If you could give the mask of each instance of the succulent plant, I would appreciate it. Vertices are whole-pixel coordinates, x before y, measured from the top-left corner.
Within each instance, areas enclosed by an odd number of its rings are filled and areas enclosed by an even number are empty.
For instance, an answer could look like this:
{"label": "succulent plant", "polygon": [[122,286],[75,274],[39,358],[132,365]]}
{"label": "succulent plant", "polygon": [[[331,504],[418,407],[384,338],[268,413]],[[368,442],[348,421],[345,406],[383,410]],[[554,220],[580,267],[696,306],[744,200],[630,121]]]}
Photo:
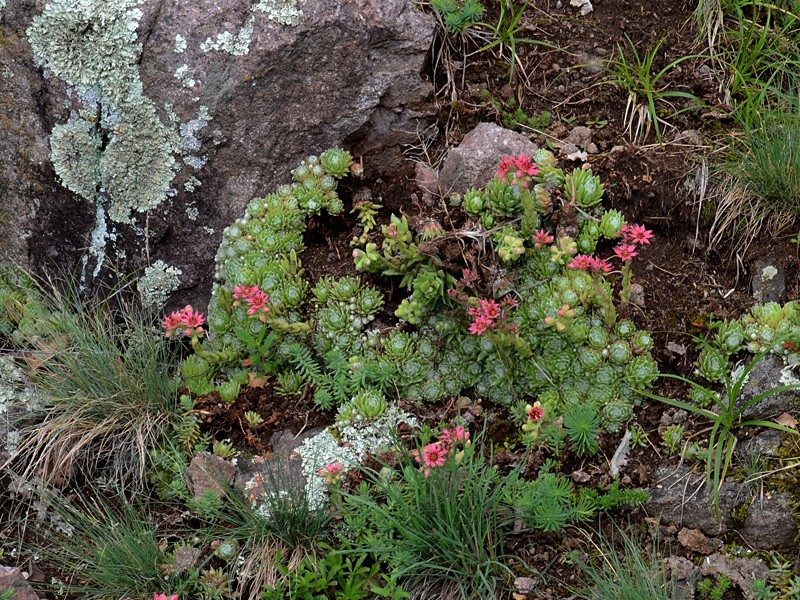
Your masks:
{"label": "succulent plant", "polygon": [[572,173],[565,176],[564,189],[565,194],[568,200],[575,202],[580,208],[587,209],[593,207],[601,202],[604,189],[599,177],[593,175],[590,169],[575,169]]}
{"label": "succulent plant", "polygon": [[217,386],[216,390],[220,395],[221,400],[226,403],[232,403],[238,398],[241,388],[240,383],[233,381],[225,381]]}

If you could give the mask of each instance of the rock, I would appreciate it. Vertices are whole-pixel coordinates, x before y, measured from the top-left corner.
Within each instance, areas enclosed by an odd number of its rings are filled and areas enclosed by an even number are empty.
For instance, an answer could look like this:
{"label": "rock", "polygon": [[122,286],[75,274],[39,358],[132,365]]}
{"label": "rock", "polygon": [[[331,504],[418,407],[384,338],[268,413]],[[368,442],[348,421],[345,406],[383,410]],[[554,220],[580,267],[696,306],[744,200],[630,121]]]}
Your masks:
{"label": "rock", "polygon": [[39,598],[31,586],[26,580],[22,572],[18,568],[5,566],[0,566],[0,592],[9,588],[14,591],[14,595],[11,596],[11,600],[39,600]]}
{"label": "rock", "polygon": [[526,594],[534,592],[538,585],[537,579],[528,577],[516,577],[514,581],[514,587],[517,592],[524,594]]}
{"label": "rock", "polygon": [[[781,358],[772,354],[768,354],[761,359],[750,372],[735,403],[736,407],[740,409],[757,396],[766,391],[785,385],[787,380],[795,381],[795,376],[791,369],[785,366]],[[800,390],[790,390],[768,396],[752,406],[744,410],[741,416],[745,419],[767,419],[777,417],[783,413],[795,410],[800,399]]]}
{"label": "rock", "polygon": [[698,529],[691,529],[683,527],[678,533],[677,538],[680,544],[688,550],[701,554],[710,554],[716,550],[722,543],[716,539],[710,539]]}
{"label": "rock", "polygon": [[725,575],[740,589],[747,600],[755,600],[754,596],[752,582],[757,579],[767,579],[770,574],[769,568],[762,560],[738,557],[733,558],[721,553],[716,553],[705,558],[700,566],[701,574],[706,577],[715,577]]}
{"label": "rock", "polygon": [[683,557],[677,556],[671,556],[664,559],[664,564],[668,572],[671,581],[674,581],[678,592],[677,600],[692,600],[694,597],[695,585],[698,578],[699,568],[691,561]]}
{"label": "rock", "polygon": [[745,460],[761,456],[765,456],[770,457],[775,455],[781,444],[782,436],[782,432],[772,429],[768,429],[749,439],[741,440],[737,443],[734,453],[738,460]]}
{"label": "rock", "polygon": [[428,203],[438,194],[438,175],[436,171],[429,166],[421,162],[417,162],[415,169],[415,181],[419,189],[422,190],[422,201]]}
{"label": "rock", "polygon": [[583,16],[587,15],[593,11],[593,8],[591,0],[570,0],[570,5],[574,7],[578,7],[580,10],[580,15]]}
{"label": "rock", "polygon": [[[180,289],[171,302],[204,306],[209,297],[215,255],[223,228],[239,217],[250,198],[268,193],[291,178],[289,172],[306,155],[340,145],[363,157],[369,173],[410,173],[400,145],[416,141],[417,123],[431,120],[435,111],[428,99],[433,85],[419,75],[428,52],[435,20],[407,0],[366,0],[342,3],[323,0],[230,0],[226,2],[177,0],[75,4],[69,0],[7,3],[0,22],[0,112],[4,134],[0,140],[0,177],[4,219],[0,220],[0,260],[28,266],[55,265],[69,272],[85,256],[85,276],[103,278],[111,264],[125,275],[145,268],[145,255],[181,270]],[[102,195],[103,208],[94,202]]]}
{"label": "rock", "polygon": [[705,479],[704,475],[693,474],[688,467],[682,465],[677,467],[658,467],[654,475],[658,484],[650,490],[650,498],[645,505],[646,513],[660,517],[662,522],[692,529],[698,529],[708,536],[717,536],[734,527],[735,523],[733,516],[734,512],[748,501],[750,497],[744,486],[726,481],[719,492],[720,502],[721,523],[717,518],[714,510],[709,504]]}
{"label": "rock", "polygon": [[644,289],[642,285],[635,282],[631,284],[630,293],[630,303],[643,309],[645,308],[645,298]]}
{"label": "rock", "polygon": [[592,131],[589,127],[583,126],[577,126],[570,131],[567,141],[583,149],[587,149],[589,144],[592,142]]}
{"label": "rock", "polygon": [[587,145],[586,150],[588,154],[596,154],[600,151],[599,150],[596,144],[592,142]]}
{"label": "rock", "polygon": [[675,139],[675,142],[698,146],[704,146],[706,142],[705,136],[697,130],[692,129],[680,132]]}
{"label": "rock", "polygon": [[787,299],[785,272],[781,269],[775,266],[773,261],[762,259],[758,259],[755,263],[753,269],[753,276],[751,282],[751,289],[753,297],[758,303],[777,302],[783,304]]}
{"label": "rock", "polygon": [[188,546],[179,546],[175,552],[174,563],[175,573],[180,574],[196,568],[199,564],[203,553],[202,549]]}
{"label": "rock", "polygon": [[207,452],[201,452],[191,462],[186,472],[186,479],[189,490],[195,498],[199,498],[209,491],[221,498],[226,496],[228,487],[233,484],[237,470],[234,465],[218,456]]}
{"label": "rock", "polygon": [[789,495],[784,492],[762,497],[756,496],[750,504],[744,525],[737,530],[747,544],[755,549],[764,551],[781,549],[789,547],[796,538],[798,531],[798,524],[794,517]]}
{"label": "rock", "polygon": [[299,498],[298,494],[304,494],[305,478],[302,472],[302,459],[293,452],[307,439],[318,434],[325,429],[320,427],[309,429],[296,436],[291,430],[284,430],[273,434],[269,440],[274,450],[269,456],[241,457],[237,465],[236,486],[254,506],[264,504],[265,498],[274,498],[284,494],[291,494]]}
{"label": "rock", "polygon": [[538,150],[538,146],[523,135],[490,123],[481,123],[466,135],[459,146],[449,150],[439,174],[439,192],[446,196],[452,193],[463,193],[473,187],[482,187],[493,178],[499,162],[503,156],[525,154],[532,155]]}

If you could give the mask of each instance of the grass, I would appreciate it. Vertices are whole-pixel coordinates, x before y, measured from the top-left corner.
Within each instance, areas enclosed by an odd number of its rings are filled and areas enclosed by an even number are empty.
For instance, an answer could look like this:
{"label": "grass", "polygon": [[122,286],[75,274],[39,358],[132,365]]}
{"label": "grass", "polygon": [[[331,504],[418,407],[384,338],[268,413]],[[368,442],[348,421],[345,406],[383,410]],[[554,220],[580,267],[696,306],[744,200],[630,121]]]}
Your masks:
{"label": "grass", "polygon": [[240,597],[248,597],[255,600],[264,585],[273,586],[283,578],[275,558],[279,552],[287,562],[287,568],[292,572],[307,557],[313,554],[319,545],[330,537],[330,526],[333,516],[327,503],[321,506],[314,506],[306,491],[304,481],[293,472],[290,464],[282,462],[265,462],[261,471],[263,480],[259,487],[260,492],[256,497],[257,508],[251,507],[234,490],[230,490],[221,503],[211,504],[203,515],[209,522],[205,529],[212,539],[222,539],[239,543],[241,548],[241,563],[237,567],[237,577],[241,583]]}
{"label": "grass", "polygon": [[759,122],[744,124],[744,134],[734,141],[731,151],[718,167],[720,178],[717,194],[717,211],[710,235],[713,244],[719,243],[725,235],[736,234],[739,239],[738,246],[746,248],[765,231],[775,236],[795,222],[800,213],[800,103],[795,101],[781,111],[764,106]]}
{"label": "grass", "polygon": [[[663,138],[662,126],[671,126],[659,113],[664,107],[668,107],[673,117],[702,104],[696,96],[687,92],[676,90],[670,90],[663,80],[665,76],[682,62],[703,56],[697,54],[682,56],[667,64],[661,70],[655,71],[654,64],[665,39],[664,37],[641,54],[626,33],[627,49],[618,43],[616,56],[607,62],[605,68],[611,78],[610,82],[628,93],[628,97],[624,119],[629,138],[636,143],[643,143],[652,129],[658,142],[661,143]],[[690,106],[677,110],[670,102],[675,99],[690,100]]]}
{"label": "grass", "polygon": [[66,590],[77,597],[89,599],[126,598],[151,598],[155,592],[165,592],[165,574],[161,567],[167,562],[154,527],[152,517],[144,507],[130,503],[120,496],[108,498],[93,493],[93,499],[84,498],[78,502],[68,500],[60,494],[49,494],[44,497],[49,510],[58,516],[59,527],[56,532],[47,532],[46,544],[38,551],[46,563],[55,568],[66,578]]}
{"label": "grass", "polygon": [[622,545],[621,553],[611,540],[604,540],[597,546],[598,560],[590,562],[581,562],[579,567],[592,585],[581,589],[571,590],[577,598],[589,600],[673,600],[677,597],[677,591],[671,582],[658,555],[655,543],[649,550],[645,549],[637,537],[626,535],[622,530],[618,530]]}
{"label": "grass", "polygon": [[[720,519],[720,506],[719,491],[730,467],[737,440],[735,430],[747,427],[764,427],[773,429],[792,435],[798,435],[797,431],[772,421],[757,419],[742,420],[746,411],[768,397],[785,392],[799,389],[800,385],[785,385],[766,390],[740,405],[739,397],[751,371],[771,352],[769,348],[755,356],[735,379],[726,370],[724,376],[724,391],[718,398],[713,391],[695,382],[675,374],[661,374],[660,377],[676,379],[702,392],[704,396],[713,398],[716,411],[699,407],[693,404],[644,391],[637,392],[644,396],[709,419],[712,423],[708,437],[708,454],[706,462],[706,478],[709,498],[712,503]],[[779,338],[775,344],[782,343]]]}
{"label": "grass", "polygon": [[449,459],[444,466],[433,469],[427,478],[411,463],[402,466],[395,479],[384,472],[365,471],[373,488],[369,493],[364,485],[359,493],[345,496],[346,515],[344,520],[357,540],[355,552],[372,552],[384,558],[403,589],[415,598],[439,599],[462,598],[494,598],[511,572],[502,560],[504,519],[501,515],[502,492],[501,477],[495,468],[487,464],[487,459],[474,445],[466,449],[460,463]]}
{"label": "grass", "polygon": [[129,303],[117,300],[114,310],[107,300],[80,300],[73,289],[65,293],[54,288],[42,293],[40,313],[22,320],[18,345],[28,364],[30,381],[41,393],[42,408],[34,415],[35,423],[23,429],[22,442],[13,460],[26,476],[38,475],[52,481],[66,481],[82,470],[87,476],[106,474],[121,483],[141,485],[147,464],[148,451],[167,431],[177,405],[175,385],[169,373],[173,355],[153,316]]}

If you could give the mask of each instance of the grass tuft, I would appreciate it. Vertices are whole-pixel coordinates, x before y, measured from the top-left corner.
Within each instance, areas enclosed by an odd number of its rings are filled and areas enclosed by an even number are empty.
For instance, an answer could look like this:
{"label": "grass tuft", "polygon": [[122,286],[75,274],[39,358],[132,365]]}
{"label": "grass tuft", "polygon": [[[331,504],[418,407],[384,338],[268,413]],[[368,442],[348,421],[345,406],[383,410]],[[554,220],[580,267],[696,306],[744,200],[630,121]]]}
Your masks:
{"label": "grass tuft", "polygon": [[149,451],[167,430],[177,405],[175,384],[168,371],[174,356],[153,315],[119,299],[113,311],[108,301],[80,300],[74,292],[63,293],[54,288],[41,294],[41,310],[20,322],[15,341],[29,367],[29,380],[41,393],[41,407],[34,415],[35,422],[23,430],[21,447],[11,461],[28,476],[38,475],[54,482],[67,481],[79,471],[90,477],[105,475],[122,484],[142,485]]}

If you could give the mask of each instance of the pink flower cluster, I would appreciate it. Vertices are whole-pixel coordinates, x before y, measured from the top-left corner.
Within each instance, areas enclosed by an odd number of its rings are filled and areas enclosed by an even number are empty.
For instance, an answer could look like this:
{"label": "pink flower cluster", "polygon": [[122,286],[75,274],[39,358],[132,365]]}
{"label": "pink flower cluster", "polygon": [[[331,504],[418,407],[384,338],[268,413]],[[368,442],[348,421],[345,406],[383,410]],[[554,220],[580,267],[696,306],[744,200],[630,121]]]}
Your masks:
{"label": "pink flower cluster", "polygon": [[582,254],[577,254],[568,265],[568,268],[572,270],[581,270],[592,273],[607,273],[613,271],[613,266],[608,261],[608,260]]}
{"label": "pink flower cluster", "polygon": [[154,593],[153,600],[178,600],[179,596],[175,594],[168,596],[165,594]]}
{"label": "pink flower cluster", "polygon": [[181,333],[185,336],[189,337],[194,336],[201,336],[203,333],[203,326],[205,322],[205,315],[194,310],[192,306],[187,305],[183,310],[174,312],[170,315],[165,317],[162,323],[162,327],[166,332],[166,337],[168,338]]}
{"label": "pink flower cluster", "polygon": [[[498,320],[501,316],[501,308],[500,304],[493,300],[481,298],[480,303],[478,307],[472,307],[468,309],[468,314],[473,317],[473,321],[470,325],[469,332],[475,335],[479,335],[489,330],[494,330],[497,326]],[[509,302],[515,302],[510,297]]]}
{"label": "pink flower cluster", "polygon": [[343,474],[343,464],[339,462],[335,462],[329,464],[325,467],[317,472],[317,475],[324,478],[325,483],[328,485],[334,485],[339,482]]}
{"label": "pink flower cluster", "polygon": [[524,188],[529,188],[530,178],[538,174],[538,166],[533,162],[529,156],[523,154],[516,156],[505,156],[502,158],[496,173],[498,177],[513,185],[519,185]]}
{"label": "pink flower cluster", "polygon": [[439,437],[439,442],[429,444],[422,450],[421,457],[418,452],[415,458],[416,462],[421,464],[421,470],[426,478],[431,474],[431,469],[443,466],[452,449],[459,444],[465,444],[469,441],[470,435],[462,426],[458,425],[451,429],[444,429]]}
{"label": "pink flower cluster", "polygon": [[257,286],[235,286],[233,296],[234,301],[233,306],[239,306],[243,300],[248,306],[248,315],[262,315],[268,313],[270,309],[267,304],[269,300],[268,295],[264,292]]}

